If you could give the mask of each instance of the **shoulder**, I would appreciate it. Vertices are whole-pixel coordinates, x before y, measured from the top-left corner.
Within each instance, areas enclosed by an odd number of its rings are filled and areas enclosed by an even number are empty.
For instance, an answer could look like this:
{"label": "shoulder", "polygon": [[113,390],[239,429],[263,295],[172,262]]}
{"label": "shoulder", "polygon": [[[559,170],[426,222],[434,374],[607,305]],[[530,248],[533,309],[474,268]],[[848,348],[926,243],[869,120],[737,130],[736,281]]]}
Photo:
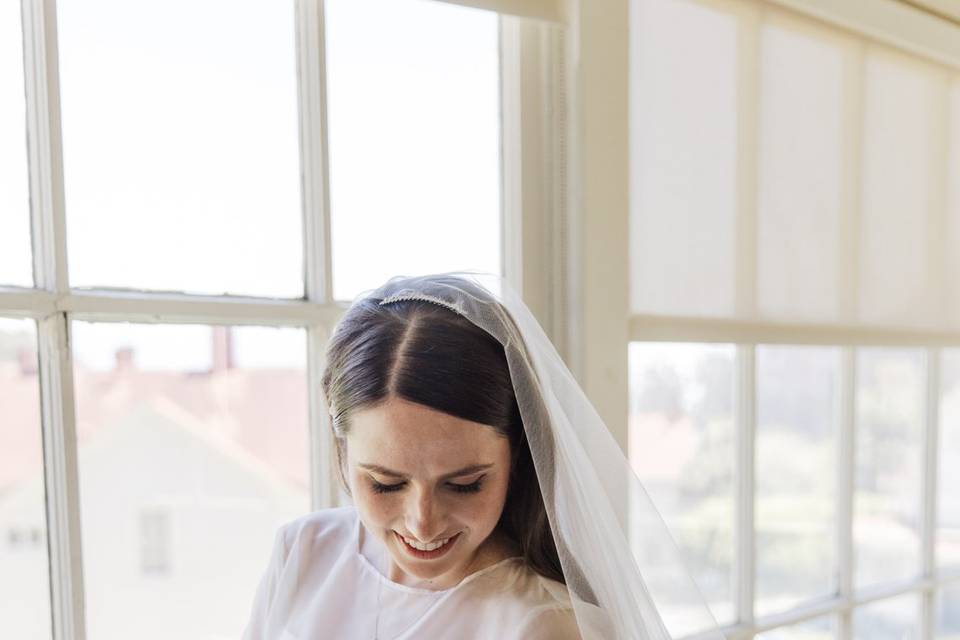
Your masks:
{"label": "shoulder", "polygon": [[570,595],[565,584],[543,576],[521,561],[512,564],[511,596],[524,602],[528,608],[550,608],[565,609],[571,607]]}
{"label": "shoulder", "polygon": [[503,563],[497,571],[486,576],[487,589],[485,602],[505,626],[505,637],[526,640],[579,640],[580,636],[571,601],[566,585],[538,574],[521,560],[515,558]]}
{"label": "shoulder", "polygon": [[549,606],[541,606],[531,610],[519,626],[517,637],[526,640],[581,640],[581,634],[572,608]]}
{"label": "shoulder", "polygon": [[338,547],[348,542],[356,528],[357,516],[355,507],[346,507],[323,509],[303,515],[281,526],[277,535],[277,545],[282,547],[285,556],[294,548],[300,549],[321,547],[325,548]]}

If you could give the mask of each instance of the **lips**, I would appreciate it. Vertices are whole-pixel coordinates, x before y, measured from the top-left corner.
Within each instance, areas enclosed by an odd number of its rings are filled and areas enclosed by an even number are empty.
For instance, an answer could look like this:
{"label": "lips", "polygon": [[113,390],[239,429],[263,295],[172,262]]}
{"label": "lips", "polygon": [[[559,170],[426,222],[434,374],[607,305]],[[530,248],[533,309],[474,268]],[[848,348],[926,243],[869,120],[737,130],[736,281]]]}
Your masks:
{"label": "lips", "polygon": [[431,549],[431,545],[421,545],[428,547],[425,549],[420,549],[408,543],[406,539],[398,533],[394,531],[397,541],[407,554],[417,559],[426,560],[435,559],[446,555],[458,540],[460,532],[450,537],[441,545]]}

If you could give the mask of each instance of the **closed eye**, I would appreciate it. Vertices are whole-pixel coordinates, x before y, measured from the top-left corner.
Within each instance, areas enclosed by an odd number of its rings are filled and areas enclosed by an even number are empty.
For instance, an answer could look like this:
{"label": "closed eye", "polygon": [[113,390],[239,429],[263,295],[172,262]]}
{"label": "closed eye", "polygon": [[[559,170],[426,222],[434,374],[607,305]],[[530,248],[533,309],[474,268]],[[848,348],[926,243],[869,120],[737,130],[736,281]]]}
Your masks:
{"label": "closed eye", "polygon": [[482,485],[483,477],[481,477],[469,484],[447,483],[451,490],[460,493],[475,493],[479,491]]}
{"label": "closed eye", "polygon": [[[459,493],[475,493],[480,491],[484,477],[484,475],[471,483],[463,484],[450,482],[446,484],[450,490]],[[375,480],[371,479],[371,486],[374,492],[380,494],[395,492],[400,490],[406,485],[406,481],[392,484],[381,483]]]}
{"label": "closed eye", "polygon": [[378,482],[375,480],[371,480],[371,484],[372,488],[375,493],[385,493],[394,492],[399,490],[407,483],[403,482],[393,484],[385,484]]}

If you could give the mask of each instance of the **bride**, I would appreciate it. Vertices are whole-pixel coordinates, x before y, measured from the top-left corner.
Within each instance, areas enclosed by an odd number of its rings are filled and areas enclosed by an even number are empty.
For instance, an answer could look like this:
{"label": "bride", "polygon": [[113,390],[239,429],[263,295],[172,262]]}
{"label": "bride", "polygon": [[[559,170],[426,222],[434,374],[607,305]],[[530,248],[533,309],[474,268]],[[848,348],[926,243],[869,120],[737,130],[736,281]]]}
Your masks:
{"label": "bride", "polygon": [[[501,278],[476,274],[445,274],[410,278],[397,277],[354,302],[338,324],[330,342],[322,384],[332,420],[340,478],[354,506],[316,511],[283,526],[278,533],[270,563],[260,584],[244,637],[248,640],[325,638],[370,639],[455,638],[549,640],[609,638],[668,640],[670,617],[680,617],[707,638],[722,638],[686,573],[667,532],[616,444],[517,293]],[[626,495],[632,497],[628,523]]]}

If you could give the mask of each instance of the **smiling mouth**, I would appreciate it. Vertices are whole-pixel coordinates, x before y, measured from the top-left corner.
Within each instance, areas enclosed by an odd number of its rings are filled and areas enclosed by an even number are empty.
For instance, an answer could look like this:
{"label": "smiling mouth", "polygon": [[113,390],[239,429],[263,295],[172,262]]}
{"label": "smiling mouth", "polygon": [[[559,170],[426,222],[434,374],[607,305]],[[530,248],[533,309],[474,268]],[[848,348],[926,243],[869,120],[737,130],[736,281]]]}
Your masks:
{"label": "smiling mouth", "polygon": [[425,560],[438,558],[444,555],[452,548],[459,537],[460,532],[448,538],[439,540],[435,543],[425,544],[416,541],[402,536],[394,530],[395,535],[400,545],[409,555],[415,558]]}

